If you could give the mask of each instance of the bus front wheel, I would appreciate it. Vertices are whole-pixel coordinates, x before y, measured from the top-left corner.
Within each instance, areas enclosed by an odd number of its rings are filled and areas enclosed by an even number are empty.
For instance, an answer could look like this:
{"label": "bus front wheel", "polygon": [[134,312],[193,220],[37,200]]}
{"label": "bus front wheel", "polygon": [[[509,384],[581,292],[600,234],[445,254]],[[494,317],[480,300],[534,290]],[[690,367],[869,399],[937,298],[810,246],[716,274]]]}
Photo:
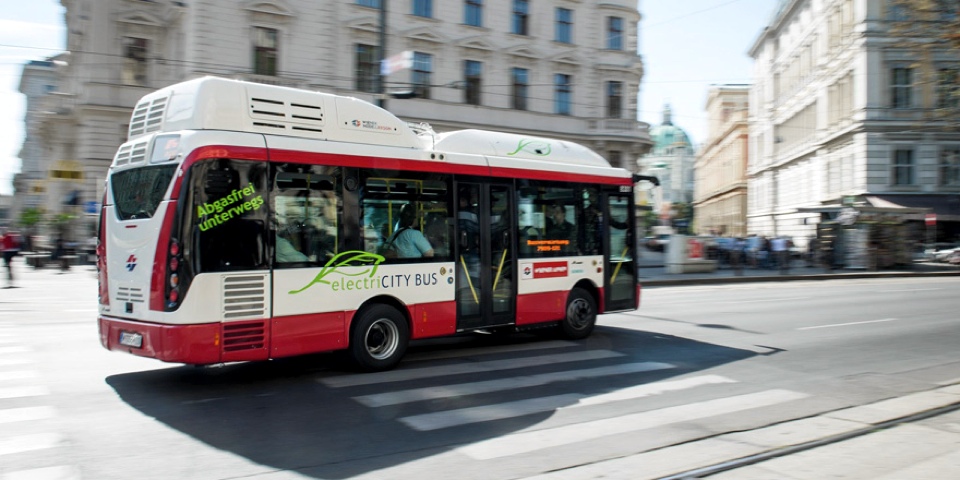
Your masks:
{"label": "bus front wheel", "polygon": [[394,308],[384,305],[373,305],[360,312],[354,322],[351,334],[349,351],[352,358],[359,368],[365,371],[377,371],[388,370],[396,366],[400,361],[405,352],[409,339],[409,329],[403,316]]}
{"label": "bus front wheel", "polygon": [[574,288],[571,292],[567,302],[566,315],[561,324],[563,336],[569,339],[576,340],[582,339],[587,337],[591,334],[596,322],[597,314],[596,302],[592,295],[581,288]]}

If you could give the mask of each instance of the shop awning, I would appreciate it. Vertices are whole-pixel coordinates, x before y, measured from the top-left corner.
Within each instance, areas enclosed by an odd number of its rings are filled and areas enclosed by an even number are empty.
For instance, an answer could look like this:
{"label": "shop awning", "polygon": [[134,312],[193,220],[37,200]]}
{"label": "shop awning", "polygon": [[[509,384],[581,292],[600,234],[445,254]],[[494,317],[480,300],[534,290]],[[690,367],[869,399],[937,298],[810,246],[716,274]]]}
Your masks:
{"label": "shop awning", "polygon": [[960,221],[960,194],[884,194],[880,195],[864,195],[864,199],[873,207],[895,209],[903,209],[905,213],[917,209],[926,209],[928,213],[935,213],[938,221]]}

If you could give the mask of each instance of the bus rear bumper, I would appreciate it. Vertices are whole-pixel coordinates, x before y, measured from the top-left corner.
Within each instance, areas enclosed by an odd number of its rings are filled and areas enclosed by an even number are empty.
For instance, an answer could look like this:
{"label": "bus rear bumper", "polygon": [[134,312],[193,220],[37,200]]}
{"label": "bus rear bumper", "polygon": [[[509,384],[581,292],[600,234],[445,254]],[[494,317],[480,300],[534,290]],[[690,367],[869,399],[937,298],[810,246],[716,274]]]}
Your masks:
{"label": "bus rear bumper", "polygon": [[221,327],[219,323],[192,325],[165,325],[100,316],[98,320],[101,345],[108,350],[124,352],[139,356],[158,359],[165,362],[201,365],[219,363],[221,359]]}

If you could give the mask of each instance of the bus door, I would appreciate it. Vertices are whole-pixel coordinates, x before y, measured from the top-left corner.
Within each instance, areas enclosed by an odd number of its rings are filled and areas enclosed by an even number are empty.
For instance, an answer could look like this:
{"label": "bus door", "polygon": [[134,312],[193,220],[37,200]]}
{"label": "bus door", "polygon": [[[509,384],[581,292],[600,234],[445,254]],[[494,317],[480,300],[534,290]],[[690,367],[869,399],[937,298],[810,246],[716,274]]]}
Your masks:
{"label": "bus door", "polygon": [[605,311],[632,310],[636,308],[637,294],[637,264],[635,258],[635,247],[634,222],[632,211],[633,193],[611,193],[606,196],[606,226],[605,239],[608,262],[605,268]]}
{"label": "bus door", "polygon": [[469,183],[459,182],[458,188],[456,280],[457,330],[465,330],[511,324],[515,323],[515,252],[512,234],[514,198],[512,185]]}

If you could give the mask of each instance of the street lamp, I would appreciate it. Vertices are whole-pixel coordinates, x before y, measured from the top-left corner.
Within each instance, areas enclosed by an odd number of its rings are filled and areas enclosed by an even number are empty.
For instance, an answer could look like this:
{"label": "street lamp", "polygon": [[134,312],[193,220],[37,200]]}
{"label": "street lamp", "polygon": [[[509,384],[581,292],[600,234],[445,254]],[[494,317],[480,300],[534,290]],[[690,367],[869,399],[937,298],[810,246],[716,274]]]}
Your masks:
{"label": "street lamp", "polygon": [[384,81],[384,62],[386,58],[386,38],[387,16],[387,0],[380,0],[379,25],[379,49],[380,59],[379,70],[377,80],[377,106],[385,109],[386,105]]}

